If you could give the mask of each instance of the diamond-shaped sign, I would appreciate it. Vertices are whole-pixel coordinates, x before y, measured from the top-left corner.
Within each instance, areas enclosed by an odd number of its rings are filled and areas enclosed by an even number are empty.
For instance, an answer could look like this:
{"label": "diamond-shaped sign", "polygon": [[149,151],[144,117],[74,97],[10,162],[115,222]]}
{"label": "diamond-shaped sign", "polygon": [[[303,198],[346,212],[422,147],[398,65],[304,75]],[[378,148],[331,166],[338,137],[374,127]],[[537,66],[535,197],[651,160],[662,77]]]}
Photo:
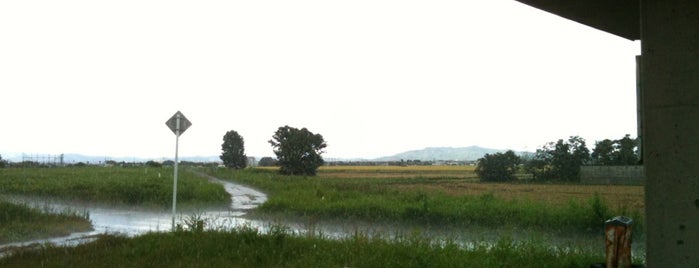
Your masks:
{"label": "diamond-shaped sign", "polygon": [[192,123],[179,111],[177,111],[170,119],[166,121],[166,125],[170,128],[175,135],[180,135],[192,125]]}

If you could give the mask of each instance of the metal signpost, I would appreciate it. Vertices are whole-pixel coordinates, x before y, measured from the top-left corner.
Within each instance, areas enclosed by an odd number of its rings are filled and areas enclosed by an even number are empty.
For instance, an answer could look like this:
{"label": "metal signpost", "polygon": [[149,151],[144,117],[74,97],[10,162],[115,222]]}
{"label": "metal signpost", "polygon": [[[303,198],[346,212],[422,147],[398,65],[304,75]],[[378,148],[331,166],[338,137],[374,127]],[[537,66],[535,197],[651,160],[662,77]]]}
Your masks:
{"label": "metal signpost", "polygon": [[174,170],[173,191],[172,214],[172,231],[175,231],[176,200],[177,194],[178,165],[178,158],[179,136],[193,124],[178,110],[170,119],[166,121],[166,125],[171,129],[176,136],[176,144],[175,153]]}

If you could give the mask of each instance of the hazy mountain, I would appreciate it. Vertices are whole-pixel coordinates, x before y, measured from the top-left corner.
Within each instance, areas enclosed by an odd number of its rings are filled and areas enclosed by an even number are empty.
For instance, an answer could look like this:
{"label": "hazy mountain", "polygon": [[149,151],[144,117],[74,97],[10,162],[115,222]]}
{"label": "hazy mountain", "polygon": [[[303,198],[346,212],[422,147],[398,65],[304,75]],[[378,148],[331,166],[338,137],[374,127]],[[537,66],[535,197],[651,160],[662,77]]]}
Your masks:
{"label": "hazy mountain", "polygon": [[[486,148],[475,146],[467,147],[430,147],[419,150],[408,151],[389,156],[382,157],[374,159],[343,159],[339,158],[325,159],[327,161],[398,161],[402,160],[439,161],[474,161],[482,157],[486,154],[491,154],[501,152],[505,152],[506,150]],[[77,154],[64,154],[64,163],[68,164],[72,164],[80,162],[95,164],[103,163],[108,160],[119,162],[145,162],[151,160],[159,162],[167,160],[173,160],[173,157],[148,158],[127,157],[92,156]],[[219,156],[181,156],[180,161],[203,162],[220,162]],[[22,154],[3,154],[2,158],[14,162],[19,162],[23,160]],[[47,159],[41,157],[59,157],[59,155],[30,155],[38,158],[30,159],[39,162],[56,162],[59,160]],[[258,161],[261,157],[256,157]]]}
{"label": "hazy mountain", "polygon": [[507,151],[508,150],[493,149],[474,146],[467,147],[429,147],[424,149],[408,151],[390,156],[374,159],[377,161],[386,161],[415,160],[425,161],[442,160],[449,161],[447,160],[458,161],[474,161],[482,157],[486,154],[490,154]]}

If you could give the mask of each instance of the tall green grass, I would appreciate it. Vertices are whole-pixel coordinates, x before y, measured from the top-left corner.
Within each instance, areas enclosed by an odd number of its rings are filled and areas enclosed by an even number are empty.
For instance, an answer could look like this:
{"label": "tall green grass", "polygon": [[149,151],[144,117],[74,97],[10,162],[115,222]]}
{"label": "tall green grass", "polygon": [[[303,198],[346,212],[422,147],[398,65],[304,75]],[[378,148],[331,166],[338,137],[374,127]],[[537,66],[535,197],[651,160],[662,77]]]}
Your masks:
{"label": "tall green grass", "polygon": [[578,250],[555,249],[538,242],[515,242],[505,239],[493,243],[478,243],[468,249],[449,241],[438,243],[417,235],[398,236],[393,238],[370,237],[359,233],[340,240],[326,239],[321,236],[302,236],[290,235],[284,227],[275,227],[267,234],[262,234],[252,228],[242,228],[226,231],[152,233],[133,238],[105,235],[94,242],[76,247],[56,247],[50,246],[37,250],[18,250],[11,256],[0,260],[0,266],[5,267],[285,267],[587,267],[591,264],[603,260],[602,252],[593,252]]}
{"label": "tall green grass", "polygon": [[492,193],[456,196],[440,192],[425,192],[416,187],[394,187],[397,185],[431,183],[429,178],[375,178],[325,179],[321,177],[282,176],[271,172],[256,170],[236,171],[214,170],[216,176],[237,181],[257,187],[268,193],[268,200],[258,209],[264,213],[270,213],[333,219],[349,219],[373,221],[396,221],[449,226],[466,226],[474,224],[494,227],[507,226],[563,230],[598,231],[603,230],[604,221],[617,213],[608,207],[597,194],[585,202],[570,201],[565,205],[554,205],[528,200],[506,200],[495,197]]}
{"label": "tall green grass", "polygon": [[[47,197],[73,201],[95,202],[108,204],[145,206],[166,208],[171,205],[172,196],[173,173],[171,168],[126,167],[67,167],[65,168],[20,168],[0,169],[0,193]],[[230,198],[221,185],[211,183],[188,172],[180,172],[178,180],[178,204],[204,206],[225,206],[229,204]]]}
{"label": "tall green grass", "polygon": [[33,208],[25,205],[20,205],[4,202],[0,202],[0,244],[21,241],[59,236],[64,236],[74,232],[88,231],[92,229],[89,217],[86,213],[81,213],[74,211],[53,211],[46,209]]}

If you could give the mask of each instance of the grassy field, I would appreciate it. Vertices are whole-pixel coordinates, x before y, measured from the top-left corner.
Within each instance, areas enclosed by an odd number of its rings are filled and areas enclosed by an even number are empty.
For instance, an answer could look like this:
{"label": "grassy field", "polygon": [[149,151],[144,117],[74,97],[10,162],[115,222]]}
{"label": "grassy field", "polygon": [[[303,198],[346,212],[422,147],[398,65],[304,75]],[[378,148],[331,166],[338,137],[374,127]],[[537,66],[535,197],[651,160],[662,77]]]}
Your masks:
{"label": "grassy field", "polygon": [[433,192],[443,192],[452,196],[467,195],[477,195],[491,192],[496,197],[511,200],[523,199],[544,202],[559,205],[564,205],[571,201],[583,202],[598,194],[610,207],[620,210],[636,210],[640,212],[644,211],[644,186],[606,185],[587,185],[564,183],[528,183],[524,182],[516,183],[480,183],[475,172],[475,166],[354,166],[345,167],[341,166],[323,166],[318,171],[318,176],[325,178],[427,178],[431,182],[400,186],[406,188],[417,188],[421,190]]}
{"label": "grassy field", "polygon": [[[172,205],[172,168],[157,168],[135,167],[128,168],[116,167],[67,167],[65,168],[12,168],[0,169],[0,194],[7,194],[40,197],[56,198],[67,201],[92,202],[114,205],[138,206],[156,208],[166,208]],[[230,202],[230,198],[221,185],[210,183],[188,172],[180,172],[178,180],[178,205],[185,207],[227,206]]]}
{"label": "grassy field", "polygon": [[[439,226],[443,228],[458,228],[476,225],[488,228],[506,227],[578,232],[597,236],[605,219],[618,214],[631,215],[642,227],[643,188],[630,186],[596,186],[565,184],[483,183],[476,180],[471,167],[322,167],[316,177],[280,176],[272,169],[249,169],[238,171],[223,169],[207,169],[211,175],[256,187],[268,194],[268,201],[253,213],[347,221],[356,220]],[[359,232],[346,238],[331,239],[320,234],[292,235],[287,227],[280,225],[263,234],[251,227],[190,232],[152,233],[132,238],[104,235],[94,242],[74,247],[45,246],[38,249],[16,249],[11,257],[0,259],[1,267],[261,267],[585,267],[603,260],[603,250],[593,250],[583,247],[552,247],[549,241],[524,240],[503,237],[496,241],[489,240],[466,246],[457,241],[431,240],[420,234],[405,234],[366,235]],[[87,199],[114,202],[123,196],[116,194],[107,194],[98,187],[100,178],[118,178],[124,184],[141,184],[154,181],[158,173],[172,171],[167,169],[90,169],[35,173],[31,171],[14,170],[12,174],[4,173],[16,185],[9,187],[7,182],[0,182],[0,189],[24,190],[26,194],[57,195],[75,198],[87,188],[98,192],[100,197],[93,196]],[[33,177],[46,180],[60,178],[61,184],[74,185],[59,192],[47,190],[52,183],[37,188],[17,181]],[[65,177],[78,177],[91,182],[71,182]],[[157,184],[161,188],[168,188],[171,178]],[[158,204],[159,201],[136,199],[140,202]]]}
{"label": "grassy field", "polygon": [[89,231],[92,227],[87,215],[71,211],[52,211],[4,202],[0,202],[0,244],[44,238],[68,235],[73,232]]}
{"label": "grassy field", "polygon": [[494,243],[479,243],[470,248],[465,248],[456,243],[448,241],[438,243],[417,235],[409,235],[391,238],[370,237],[360,234],[342,239],[328,239],[321,236],[306,236],[290,235],[284,227],[277,227],[268,234],[262,234],[252,228],[243,228],[227,231],[153,233],[131,238],[106,235],[92,243],[75,247],[44,247],[38,250],[17,250],[11,257],[0,259],[0,266],[5,267],[585,267],[603,260],[603,253],[568,249],[554,249],[541,242],[513,242],[507,238]]}
{"label": "grassy field", "polygon": [[476,166],[433,166],[428,166],[323,166],[319,168],[318,175],[327,178],[397,178],[414,177],[463,179],[473,181],[478,179],[474,171]]}
{"label": "grassy field", "polygon": [[423,224],[453,226],[467,226],[474,224],[489,226],[516,226],[526,228],[577,230],[602,230],[604,221],[615,215],[627,215],[635,218],[640,231],[643,225],[643,188],[639,186],[600,186],[569,184],[485,183],[474,180],[473,167],[445,166],[421,166],[409,167],[387,166],[369,166],[365,167],[320,167],[317,177],[283,176],[277,175],[273,169],[257,169],[241,171],[213,170],[214,175],[258,187],[269,194],[269,200],[257,210],[263,213],[324,219],[353,219],[367,221],[397,221]]}

